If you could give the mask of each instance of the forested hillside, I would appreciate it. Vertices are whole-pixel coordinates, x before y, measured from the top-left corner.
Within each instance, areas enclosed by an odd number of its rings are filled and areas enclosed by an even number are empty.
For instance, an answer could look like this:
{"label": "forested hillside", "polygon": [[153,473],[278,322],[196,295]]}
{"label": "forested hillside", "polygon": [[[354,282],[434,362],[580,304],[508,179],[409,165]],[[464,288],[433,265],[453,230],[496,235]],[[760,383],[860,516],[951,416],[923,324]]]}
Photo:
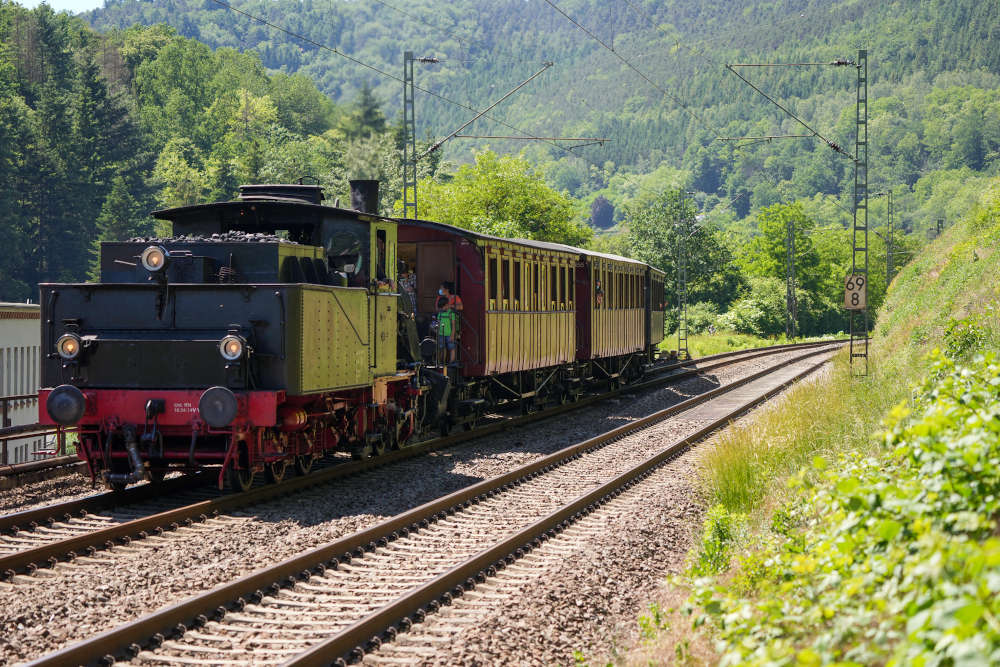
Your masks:
{"label": "forested hillside", "polygon": [[[393,115],[400,105],[400,83],[341,57],[334,48],[399,77],[403,50],[440,58],[440,65],[417,65],[418,84],[460,103],[482,108],[550,60],[556,65],[494,114],[530,134],[608,137],[611,142],[570,151],[543,142],[527,146],[530,159],[547,164],[550,182],[577,197],[604,191],[617,206],[631,194],[612,178],[618,173],[645,174],[664,164],[682,170],[685,187],[707,193],[707,208],[739,197],[732,206],[741,218],[752,208],[822,193],[838,195],[853,179],[852,163],[817,140],[797,139],[736,149],[714,139],[725,136],[810,133],[763,100],[723,67],[728,62],[823,62],[854,57],[862,45],[870,51],[873,183],[914,185],[929,170],[944,168],[994,169],[1000,157],[1000,119],[996,90],[1000,85],[1000,4],[965,0],[931,3],[903,0],[889,3],[729,0],[622,1],[564,0],[555,4],[653,81],[656,88],[542,0],[459,0],[455,2],[356,2],[345,0],[236,0],[237,8],[311,40],[304,42],[210,0],[112,0],[87,18],[100,29],[163,21],[210,45],[256,50],[267,67],[305,73],[336,100],[351,100],[367,82]],[[853,152],[854,68],[812,67],[751,72],[748,76],[828,138]],[[470,111],[426,95],[418,95],[419,131],[441,136],[471,116]],[[484,119],[473,128],[476,134],[515,134],[512,129]],[[451,155],[468,161],[472,139],[451,145]],[[505,151],[526,145],[491,141]]]}
{"label": "forested hillside", "polygon": [[[224,48],[215,51],[197,41],[180,37],[168,26],[138,27],[101,36],[80,19],[52,12],[45,4],[32,11],[7,2],[0,4],[0,212],[5,251],[0,258],[0,300],[22,300],[36,296],[38,282],[84,280],[93,267],[97,243],[153,232],[149,211],[157,208],[232,198],[240,183],[266,181],[288,182],[302,178],[324,185],[332,198],[346,196],[348,177],[369,177],[383,179],[386,207],[398,196],[399,169],[394,136],[372,95],[360,94],[356,104],[336,106],[306,76],[267,72],[257,55]],[[426,174],[438,164],[433,159],[422,166]]]}
{"label": "forested hillside", "polygon": [[[870,303],[880,306],[887,286],[886,193],[892,193],[897,229],[892,264],[899,266],[945,221],[966,210],[1000,162],[1000,6],[964,0],[894,3],[714,1],[478,0],[393,2],[340,0],[236,0],[114,0],[81,18],[53,14],[46,6],[30,11],[0,0],[0,184],[10,253],[0,259],[0,298],[30,298],[39,280],[83,280],[93,263],[95,242],[151,231],[150,209],[232,197],[239,183],[304,179],[324,185],[332,200],[345,195],[350,177],[376,177],[383,182],[382,208],[399,210],[401,145],[399,117],[403,50],[440,60],[417,65],[417,122],[423,145],[444,136],[550,61],[555,64],[489,115],[466,130],[467,134],[602,137],[603,146],[456,138],[420,162],[422,215],[487,232],[572,242],[643,259],[675,275],[679,247],[685,246],[692,330],[721,328],[768,337],[786,330],[786,229],[794,228],[798,333],[834,332],[846,326],[838,295],[851,264],[849,227],[852,203],[856,67],[828,65],[869,51],[870,176],[871,208]],[[780,111],[724,67],[735,62],[819,63],[807,67],[743,69],[743,74],[809,126]],[[728,136],[806,134],[774,141],[721,141]],[[675,285],[669,284],[666,298],[676,303]],[[844,149],[836,152],[813,132]]]}

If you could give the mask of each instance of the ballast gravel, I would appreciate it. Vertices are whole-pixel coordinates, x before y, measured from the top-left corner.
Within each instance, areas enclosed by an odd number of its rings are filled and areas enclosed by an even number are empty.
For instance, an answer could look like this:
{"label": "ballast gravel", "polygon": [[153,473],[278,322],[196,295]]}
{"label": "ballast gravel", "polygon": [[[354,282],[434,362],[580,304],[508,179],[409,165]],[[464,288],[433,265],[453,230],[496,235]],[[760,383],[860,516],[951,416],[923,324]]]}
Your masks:
{"label": "ballast gravel", "polygon": [[103,491],[92,487],[89,478],[77,472],[66,476],[24,484],[24,485],[0,491],[0,513],[6,514],[23,511],[50,504],[78,498],[82,498]]}
{"label": "ballast gravel", "polygon": [[748,361],[637,396],[622,396],[576,413],[560,416],[433,454],[393,464],[350,479],[166,533],[48,569],[0,585],[0,663],[29,660],[215,586],[373,524],[388,517],[468,485],[512,469],[530,461],[676,403],[803,352],[793,351]]}
{"label": "ballast gravel", "polygon": [[[618,658],[618,647],[638,640],[639,627],[635,620],[668,573],[679,573],[705,511],[696,491],[696,472],[692,452],[688,452],[540,547],[519,562],[420,625],[365,659],[365,665],[408,664],[439,665],[569,665],[583,659],[588,664],[605,664]],[[485,598],[497,601],[489,606],[479,606],[478,601]],[[427,646],[435,649],[432,655],[422,653]]]}

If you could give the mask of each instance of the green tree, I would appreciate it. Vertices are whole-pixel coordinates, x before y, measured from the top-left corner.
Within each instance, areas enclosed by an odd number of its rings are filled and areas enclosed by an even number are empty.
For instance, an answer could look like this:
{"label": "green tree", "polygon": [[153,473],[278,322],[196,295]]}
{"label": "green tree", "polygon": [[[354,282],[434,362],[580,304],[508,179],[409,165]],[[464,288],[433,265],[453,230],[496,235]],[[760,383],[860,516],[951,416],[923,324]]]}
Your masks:
{"label": "green tree", "polygon": [[762,209],[757,216],[757,235],[752,238],[739,255],[738,262],[746,275],[753,277],[771,277],[784,280],[786,276],[788,225],[792,226],[794,232],[795,254],[794,261],[797,284],[808,290],[813,290],[820,284],[822,277],[817,270],[820,265],[819,257],[809,234],[817,227],[814,221],[807,215],[802,204],[796,202],[791,204],[775,204]]}
{"label": "green tree", "polygon": [[[418,186],[420,213],[422,218],[450,224],[479,232],[510,238],[517,237],[556,242],[577,246],[585,245],[593,235],[591,229],[574,218],[574,204],[567,196],[552,189],[523,157],[499,156],[491,151],[476,153],[475,165],[462,165],[450,179],[443,181],[423,179]],[[402,201],[397,201],[396,211],[402,213]]]}
{"label": "green tree", "polygon": [[117,242],[150,233],[153,227],[153,222],[149,215],[148,203],[138,201],[132,193],[143,189],[125,174],[118,174],[113,177],[110,192],[104,202],[96,222],[98,237],[93,241],[91,266],[89,276],[93,280],[99,279],[100,271],[100,243],[105,242]]}
{"label": "green tree", "polygon": [[349,111],[342,120],[341,127],[349,138],[357,138],[385,133],[387,126],[385,116],[381,110],[379,102],[369,84],[365,82],[360,91],[356,100]]}
{"label": "green tree", "polygon": [[686,254],[687,296],[688,303],[711,302],[724,309],[737,295],[743,282],[728,248],[721,242],[719,233],[697,220],[694,201],[684,195],[682,190],[667,190],[645,204],[625,206],[623,225],[627,226],[631,255],[667,272],[667,290],[670,303],[676,303],[676,284],[678,252],[683,248]]}
{"label": "green tree", "polygon": [[195,204],[204,201],[209,185],[205,174],[201,167],[200,151],[187,139],[175,138],[169,141],[159,156],[153,171],[153,179],[161,186],[157,197],[161,206],[168,207],[175,207]]}

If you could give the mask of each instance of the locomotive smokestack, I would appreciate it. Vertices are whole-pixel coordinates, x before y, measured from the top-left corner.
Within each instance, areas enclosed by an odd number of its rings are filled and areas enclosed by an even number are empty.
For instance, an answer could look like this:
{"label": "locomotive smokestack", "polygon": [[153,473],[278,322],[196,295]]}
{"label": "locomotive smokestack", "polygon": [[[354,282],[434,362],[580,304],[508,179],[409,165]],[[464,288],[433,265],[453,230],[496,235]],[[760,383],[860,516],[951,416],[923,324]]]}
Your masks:
{"label": "locomotive smokestack", "polygon": [[379,190],[379,180],[350,180],[350,194],[351,208],[360,212],[378,215]]}

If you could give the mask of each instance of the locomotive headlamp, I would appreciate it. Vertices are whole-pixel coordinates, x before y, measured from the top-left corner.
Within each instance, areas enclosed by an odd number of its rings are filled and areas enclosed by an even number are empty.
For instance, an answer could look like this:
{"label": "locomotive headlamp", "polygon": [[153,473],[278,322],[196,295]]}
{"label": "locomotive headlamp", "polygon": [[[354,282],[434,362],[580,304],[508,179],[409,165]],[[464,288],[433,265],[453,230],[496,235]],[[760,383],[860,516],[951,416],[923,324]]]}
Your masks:
{"label": "locomotive headlamp", "polygon": [[154,273],[161,271],[165,268],[169,260],[169,254],[167,250],[161,246],[150,246],[143,251],[140,258],[142,266],[149,272]]}
{"label": "locomotive headlamp", "polygon": [[243,354],[245,346],[243,339],[235,335],[226,335],[220,342],[219,348],[222,357],[228,361],[234,361],[240,358]]}
{"label": "locomotive headlamp", "polygon": [[82,348],[81,340],[76,334],[70,333],[66,333],[59,337],[56,342],[56,350],[60,357],[66,360],[72,360],[78,357]]}

